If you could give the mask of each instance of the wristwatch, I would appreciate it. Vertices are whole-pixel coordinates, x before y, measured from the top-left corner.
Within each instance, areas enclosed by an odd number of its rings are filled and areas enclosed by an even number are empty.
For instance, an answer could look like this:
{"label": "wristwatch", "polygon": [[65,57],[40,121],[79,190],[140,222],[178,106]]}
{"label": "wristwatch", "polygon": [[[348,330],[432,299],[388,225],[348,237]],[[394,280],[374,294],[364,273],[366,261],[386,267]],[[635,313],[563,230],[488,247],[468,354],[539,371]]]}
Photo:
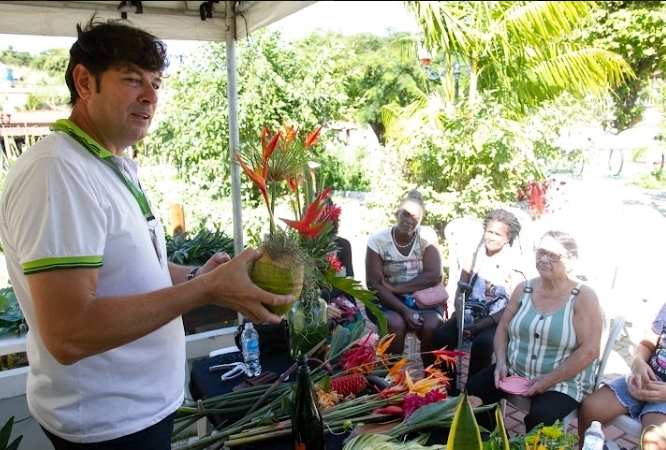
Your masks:
{"label": "wristwatch", "polygon": [[195,267],[191,269],[187,276],[187,280],[189,281],[195,278],[197,271],[201,268],[199,267]]}

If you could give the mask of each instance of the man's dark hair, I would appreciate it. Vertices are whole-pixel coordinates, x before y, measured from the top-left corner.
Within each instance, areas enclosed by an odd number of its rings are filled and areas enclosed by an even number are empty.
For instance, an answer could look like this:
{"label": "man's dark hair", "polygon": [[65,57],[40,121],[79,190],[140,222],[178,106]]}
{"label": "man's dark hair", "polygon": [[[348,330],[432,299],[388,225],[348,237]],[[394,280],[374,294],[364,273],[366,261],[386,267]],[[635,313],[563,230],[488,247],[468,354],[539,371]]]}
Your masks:
{"label": "man's dark hair", "polygon": [[161,40],[147,32],[129,24],[126,20],[97,20],[95,16],[82,28],[81,24],[77,24],[77,40],[70,49],[70,58],[65,77],[66,82],[70,92],[70,104],[73,105],[79,97],[73,78],[73,71],[77,64],[81,64],[95,77],[98,93],[102,74],[110,68],[122,64],[132,64],[144,70],[151,72],[163,73],[169,66],[166,46]]}

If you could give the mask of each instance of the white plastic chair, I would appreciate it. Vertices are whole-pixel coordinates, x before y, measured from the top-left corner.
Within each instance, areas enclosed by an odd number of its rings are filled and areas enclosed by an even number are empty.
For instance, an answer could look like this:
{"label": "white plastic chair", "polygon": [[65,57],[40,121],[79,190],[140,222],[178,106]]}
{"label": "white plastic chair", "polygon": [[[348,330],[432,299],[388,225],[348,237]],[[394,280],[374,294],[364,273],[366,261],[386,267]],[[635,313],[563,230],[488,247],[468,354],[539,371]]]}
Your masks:
{"label": "white plastic chair", "polygon": [[450,314],[455,308],[455,293],[457,288],[457,284],[461,271],[461,263],[463,259],[469,257],[478,247],[483,237],[483,226],[481,221],[467,217],[463,217],[454,219],[446,225],[444,233],[449,252],[449,272],[448,283],[446,287],[449,294]]}
{"label": "white plastic chair", "polygon": [[[598,389],[602,381],[606,365],[611,352],[624,326],[626,320],[623,316],[619,315],[613,319],[613,323],[609,331],[608,336],[602,350],[598,364],[595,373],[595,381],[594,390]],[[530,406],[530,399],[524,396],[508,394],[500,403],[504,416],[507,402],[516,408],[522,411],[527,412]],[[572,420],[576,419],[578,410],[574,409],[573,411],[563,418],[563,431],[566,432]],[[639,432],[638,436],[640,436],[640,423],[639,426]]]}
{"label": "white plastic chair", "polygon": [[637,438],[640,438],[642,431],[642,425],[640,421],[633,418],[627,414],[616,417],[604,426],[614,426],[618,428],[625,433],[626,433]]}

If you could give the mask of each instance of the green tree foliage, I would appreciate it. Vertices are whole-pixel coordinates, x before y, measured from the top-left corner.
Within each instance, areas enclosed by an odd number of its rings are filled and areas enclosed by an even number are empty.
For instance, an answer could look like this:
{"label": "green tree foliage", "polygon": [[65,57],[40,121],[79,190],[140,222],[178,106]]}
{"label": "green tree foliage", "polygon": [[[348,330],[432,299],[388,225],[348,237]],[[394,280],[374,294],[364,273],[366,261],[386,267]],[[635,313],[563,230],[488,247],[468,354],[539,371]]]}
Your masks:
{"label": "green tree foliage", "polygon": [[403,175],[407,181],[430,190],[432,197],[444,205],[438,213],[442,221],[461,215],[482,215],[497,204],[515,202],[517,192],[526,181],[542,176],[535,162],[537,155],[553,153],[553,134],[539,128],[551,126],[556,130],[566,125],[562,117],[553,117],[543,123],[530,123],[527,119],[545,105],[554,105],[566,93],[579,108],[583,99],[589,103],[590,93],[601,97],[611,86],[618,85],[631,70],[618,54],[575,42],[577,33],[593,19],[594,2],[513,2],[407,2],[408,7],[415,15],[423,30],[423,42],[426,48],[449,69],[455,61],[462,65],[461,98],[455,100],[450,88],[452,77],[450,69],[440,88],[421,92],[417,100],[405,108],[385,107],[383,116],[388,136],[405,161]]}
{"label": "green tree foliage", "polygon": [[584,39],[594,45],[620,54],[629,64],[636,75],[613,89],[615,104],[615,119],[611,125],[621,131],[638,123],[642,119],[643,108],[638,101],[643,90],[649,85],[651,78],[666,69],[666,41],[663,36],[666,25],[666,1],[609,1],[600,3],[603,7],[595,14],[596,22],[584,30]]}
{"label": "green tree foliage", "polygon": [[50,76],[64,79],[64,77],[69,59],[69,53],[68,49],[58,48],[43,51],[31,61],[31,67],[48,73]]}
{"label": "green tree foliage", "polygon": [[[335,75],[336,52],[341,51],[336,45],[318,46],[315,39],[292,46],[282,45],[278,33],[256,32],[250,40],[239,42],[237,49],[239,120],[241,146],[260,135],[263,125],[275,131],[283,122],[301,127],[305,130],[312,130],[321,124],[339,119],[343,111],[345,98],[342,78]],[[208,43],[201,46],[194,55],[187,57],[179,71],[165,80],[171,96],[166,102],[158,127],[151,137],[151,147],[156,154],[166,156],[189,183],[213,194],[214,199],[230,196],[229,174],[228,121],[228,107],[226,89],[226,56],[224,44]],[[257,191],[252,191],[249,182],[243,177],[246,195],[256,199]]]}
{"label": "green tree foliage", "polygon": [[21,52],[14,50],[12,46],[9,47],[1,51],[0,52],[0,61],[7,65],[12,66],[29,66],[33,58],[29,52]]}
{"label": "green tree foliage", "polygon": [[405,106],[417,99],[416,90],[425,88],[425,80],[416,58],[408,59],[403,58],[395,44],[406,38],[407,33],[400,33],[384,37],[368,34],[361,34],[342,38],[346,41],[350,57],[341,62],[347,77],[347,94],[349,98],[350,104],[354,105],[357,112],[356,119],[359,123],[369,124],[375,133],[380,143],[385,144],[385,128],[382,118],[382,108],[387,105]]}

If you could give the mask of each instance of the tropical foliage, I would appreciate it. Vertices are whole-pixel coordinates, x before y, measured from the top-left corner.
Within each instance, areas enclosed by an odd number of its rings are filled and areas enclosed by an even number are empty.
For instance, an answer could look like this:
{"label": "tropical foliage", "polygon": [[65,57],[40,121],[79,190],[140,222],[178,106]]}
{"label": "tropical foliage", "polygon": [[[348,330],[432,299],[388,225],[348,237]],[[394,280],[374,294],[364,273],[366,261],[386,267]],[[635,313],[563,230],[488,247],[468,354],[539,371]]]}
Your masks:
{"label": "tropical foliage", "polygon": [[0,431],[0,450],[16,450],[18,447],[23,437],[22,435],[13,440],[11,443],[9,442],[14,422],[14,416],[11,416]]}
{"label": "tropical foliage", "polygon": [[600,1],[601,8],[595,14],[595,21],[583,30],[582,38],[587,42],[621,55],[630,65],[636,76],[625,79],[623,83],[613,88],[614,116],[607,125],[621,131],[638,123],[642,117],[645,101],[652,84],[660,78],[666,66],[666,43],[663,32],[666,25],[666,3],[659,1]]}
{"label": "tropical foliage", "polygon": [[470,105],[474,105],[477,91],[492,91],[495,99],[510,111],[527,112],[529,107],[556,98],[565,91],[582,96],[590,94],[602,95],[609,86],[618,86],[631,71],[629,65],[616,53],[575,42],[575,32],[592,23],[597,5],[595,1],[573,1],[569,2],[547,1],[542,2],[520,1],[492,2],[429,2],[407,1],[407,8],[414,13],[424,32],[423,46],[442,60],[448,68],[458,61],[468,72],[467,92]]}
{"label": "tropical foliage", "polygon": [[[385,106],[383,117],[389,141],[394,141],[405,162],[404,177],[409,182],[432,189],[433,197],[449,207],[439,211],[442,222],[461,215],[480,215],[498,204],[515,202],[520,188],[527,182],[545,177],[536,163],[538,157],[552,157],[555,153],[552,141],[566,121],[538,123],[534,119],[543,109],[576,101],[579,111],[567,118],[572,123],[590,110],[580,107],[584,104],[600,104],[596,99],[631,75],[631,70],[621,56],[608,51],[578,43],[576,38],[581,28],[592,23],[596,2],[513,2],[407,2],[408,9],[414,13],[424,32],[421,43],[430,53],[432,59],[449,68],[455,63],[460,65],[460,96],[451,90],[453,73],[449,70],[442,73],[441,87],[421,92],[416,101],[404,108],[394,104]],[[412,53],[417,51],[412,39]]]}

